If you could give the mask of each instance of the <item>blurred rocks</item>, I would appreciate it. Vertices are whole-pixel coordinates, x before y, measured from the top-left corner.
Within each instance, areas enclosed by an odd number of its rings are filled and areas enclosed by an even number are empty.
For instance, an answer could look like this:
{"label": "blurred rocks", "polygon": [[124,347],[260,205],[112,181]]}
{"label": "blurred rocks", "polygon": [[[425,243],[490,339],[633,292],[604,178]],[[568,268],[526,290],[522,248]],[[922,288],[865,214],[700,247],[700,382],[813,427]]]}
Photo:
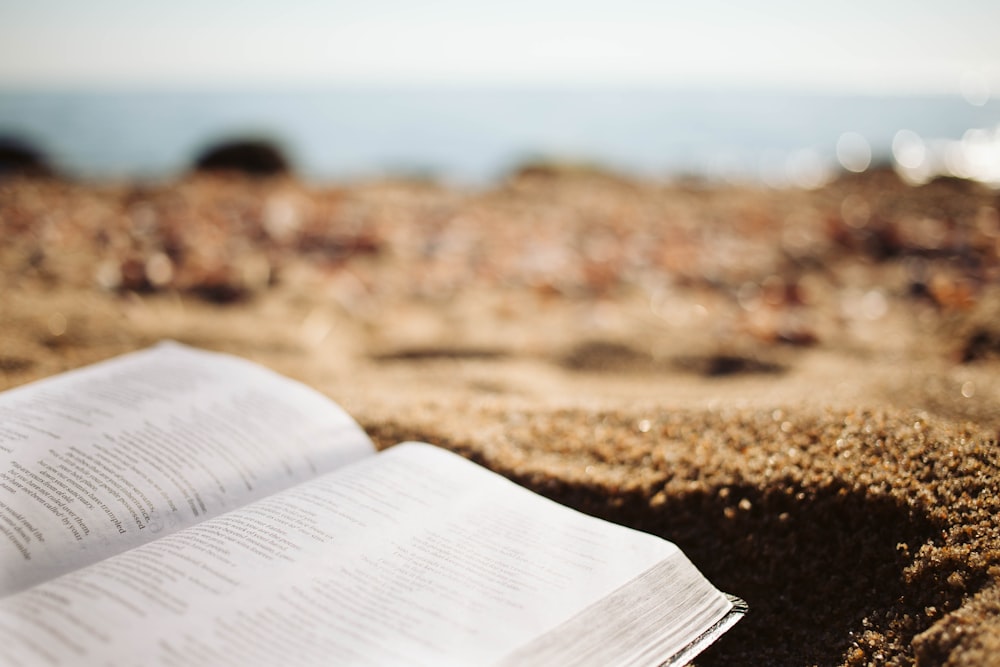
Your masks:
{"label": "blurred rocks", "polygon": [[[880,328],[893,317],[907,317],[917,331],[936,321],[970,322],[955,336],[941,328],[940,336],[970,342],[962,358],[993,356],[993,336],[977,336],[971,321],[1000,283],[1000,216],[994,190],[942,181],[914,188],[881,172],[841,179],[814,191],[725,186],[704,187],[597,177],[592,172],[531,171],[490,189],[471,191],[403,181],[376,181],[316,188],[293,178],[259,179],[232,172],[226,177],[194,173],[174,183],[90,186],[51,179],[16,179],[0,182],[0,257],[6,282],[34,280],[127,293],[180,293],[223,305],[252,299],[277,285],[319,292],[350,315],[364,318],[404,301],[443,305],[466,293],[522,295],[537,305],[552,300],[578,304],[599,339],[607,322],[599,305],[626,301],[644,304],[650,327],[670,336],[689,331],[708,338],[760,347],[815,348],[848,344],[855,336],[891,344]],[[594,357],[640,366],[648,362],[600,349]]]}
{"label": "blurred rocks", "polygon": [[272,142],[262,139],[247,138],[228,140],[209,146],[196,158],[193,167],[196,172],[232,172],[255,176],[274,176],[286,174],[291,171],[290,163],[279,147]]}
{"label": "blurred rocks", "polygon": [[0,136],[0,178],[16,175],[36,177],[54,176],[55,173],[42,151],[24,139],[11,136]]}

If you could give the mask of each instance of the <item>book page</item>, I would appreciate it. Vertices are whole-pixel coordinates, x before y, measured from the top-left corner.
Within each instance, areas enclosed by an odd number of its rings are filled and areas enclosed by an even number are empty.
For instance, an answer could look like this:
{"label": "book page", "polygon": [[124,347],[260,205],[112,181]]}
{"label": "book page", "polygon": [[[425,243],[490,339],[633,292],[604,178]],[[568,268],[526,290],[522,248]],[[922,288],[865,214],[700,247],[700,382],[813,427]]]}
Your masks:
{"label": "book page", "polygon": [[229,356],[167,343],[0,394],[0,597],[225,512],[374,452],[371,442],[356,423],[336,405],[313,390],[249,362]]}
{"label": "book page", "polygon": [[[541,635],[545,636],[644,574],[661,594],[709,600],[699,608],[694,637],[727,612],[728,601],[697,573],[677,547],[661,539],[589,517],[542,498],[454,454],[427,445],[405,444],[274,496],[0,601],[0,662],[68,664],[233,665],[432,665],[496,663]],[[654,637],[677,629],[668,626],[652,628]]]}

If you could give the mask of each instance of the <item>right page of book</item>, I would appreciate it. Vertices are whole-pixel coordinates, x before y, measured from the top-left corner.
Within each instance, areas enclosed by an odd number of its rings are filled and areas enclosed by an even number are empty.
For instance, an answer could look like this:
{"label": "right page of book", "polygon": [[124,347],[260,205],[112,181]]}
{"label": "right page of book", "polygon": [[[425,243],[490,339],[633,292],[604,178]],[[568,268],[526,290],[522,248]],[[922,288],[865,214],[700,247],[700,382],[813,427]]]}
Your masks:
{"label": "right page of book", "polygon": [[588,517],[536,495],[456,455],[428,445],[406,444],[266,499],[0,601],[0,661],[119,664],[249,665],[405,664],[409,665],[490,664],[508,660],[546,664],[661,664],[682,652],[730,613],[731,602],[702,577],[675,546],[656,537]]}

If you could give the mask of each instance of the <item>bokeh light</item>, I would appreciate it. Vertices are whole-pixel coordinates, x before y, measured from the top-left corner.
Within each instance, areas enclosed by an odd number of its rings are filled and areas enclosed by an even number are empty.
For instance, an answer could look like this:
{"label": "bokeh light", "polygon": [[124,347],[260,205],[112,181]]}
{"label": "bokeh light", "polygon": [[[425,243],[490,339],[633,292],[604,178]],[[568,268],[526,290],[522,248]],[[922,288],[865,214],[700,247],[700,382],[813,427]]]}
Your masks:
{"label": "bokeh light", "polygon": [[803,149],[791,153],[786,160],[786,174],[788,182],[797,187],[805,189],[816,189],[829,182],[834,177],[830,166],[823,158],[818,151],[811,149]]}
{"label": "bokeh light", "polygon": [[897,171],[906,182],[913,184],[918,184],[926,182],[934,175],[929,156],[927,144],[916,132],[906,129],[901,129],[895,135],[892,142],[892,152]]}
{"label": "bokeh light", "polygon": [[837,158],[843,168],[851,172],[857,173],[864,172],[871,165],[872,153],[869,143],[864,136],[857,132],[844,132],[837,141],[836,152]]}
{"label": "bokeh light", "polygon": [[921,137],[916,132],[904,129],[897,132],[892,143],[893,156],[897,164],[904,169],[919,169],[926,159],[926,147]]}

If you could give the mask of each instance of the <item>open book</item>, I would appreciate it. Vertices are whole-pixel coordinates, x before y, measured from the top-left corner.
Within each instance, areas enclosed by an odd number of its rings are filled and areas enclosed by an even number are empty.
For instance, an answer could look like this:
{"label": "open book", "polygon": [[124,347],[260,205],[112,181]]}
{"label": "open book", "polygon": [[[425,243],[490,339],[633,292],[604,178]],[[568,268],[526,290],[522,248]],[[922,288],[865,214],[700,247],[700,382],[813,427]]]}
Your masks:
{"label": "open book", "polygon": [[541,497],[457,455],[427,444],[405,443],[378,453],[364,432],[343,410],[315,391],[242,359],[167,343],[0,394],[0,665],[208,665],[683,664],[740,618],[746,605],[716,590],[674,545],[659,538],[590,517]]}

